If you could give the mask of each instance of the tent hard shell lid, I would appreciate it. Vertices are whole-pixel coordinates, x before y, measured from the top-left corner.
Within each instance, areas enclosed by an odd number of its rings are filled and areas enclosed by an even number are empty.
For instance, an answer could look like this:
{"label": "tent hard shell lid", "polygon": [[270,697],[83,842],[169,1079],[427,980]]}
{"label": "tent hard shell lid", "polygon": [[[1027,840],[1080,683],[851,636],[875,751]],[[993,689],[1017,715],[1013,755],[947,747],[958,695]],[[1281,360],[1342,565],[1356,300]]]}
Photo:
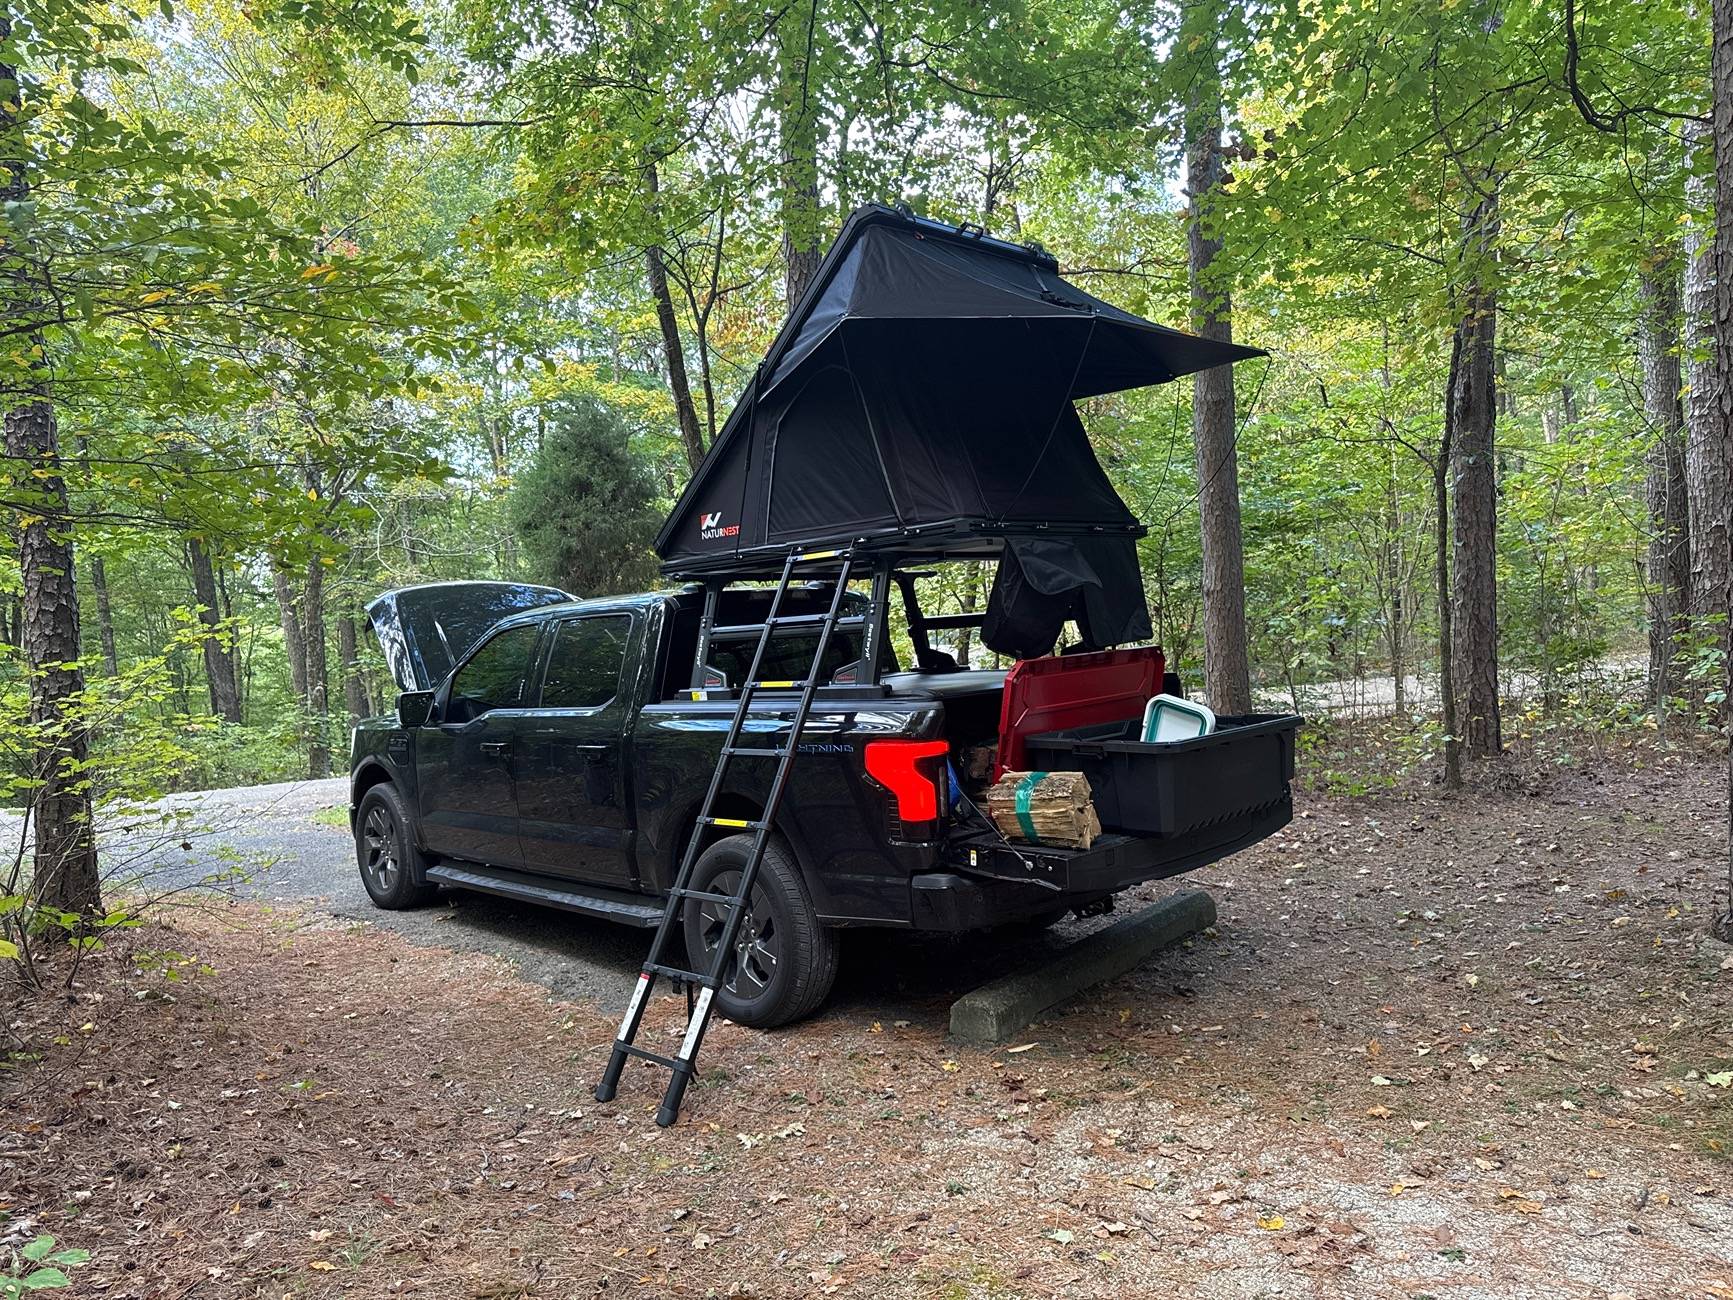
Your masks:
{"label": "tent hard shell lid", "polygon": [[666,523],[655,544],[669,576],[751,576],[775,571],[788,549],[848,543],[911,560],[1000,555],[1008,538],[1096,537],[1098,558],[1111,537],[1124,552],[1142,531],[1098,464],[1073,403],[1077,399],[1156,383],[1264,353],[1163,328],[1113,306],[1062,279],[1050,254],[883,207],[867,205],[851,215]]}

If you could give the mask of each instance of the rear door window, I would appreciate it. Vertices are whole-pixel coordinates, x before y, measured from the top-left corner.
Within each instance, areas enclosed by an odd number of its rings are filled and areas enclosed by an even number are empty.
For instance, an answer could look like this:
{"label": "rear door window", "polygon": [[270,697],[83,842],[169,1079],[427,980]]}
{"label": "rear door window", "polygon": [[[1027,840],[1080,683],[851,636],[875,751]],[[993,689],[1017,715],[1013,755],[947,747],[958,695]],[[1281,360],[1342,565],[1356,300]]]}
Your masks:
{"label": "rear door window", "polygon": [[546,709],[597,709],[609,704],[619,693],[631,624],[629,614],[596,616],[564,620],[558,623],[543,682],[539,707]]}

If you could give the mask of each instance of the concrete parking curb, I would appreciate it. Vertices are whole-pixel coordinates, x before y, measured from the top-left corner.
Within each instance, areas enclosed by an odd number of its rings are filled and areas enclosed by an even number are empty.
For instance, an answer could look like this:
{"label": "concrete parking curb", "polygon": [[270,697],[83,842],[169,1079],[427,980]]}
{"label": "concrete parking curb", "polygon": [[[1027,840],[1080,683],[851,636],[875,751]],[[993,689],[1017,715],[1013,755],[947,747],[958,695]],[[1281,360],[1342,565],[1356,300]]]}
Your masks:
{"label": "concrete parking curb", "polygon": [[1214,924],[1217,914],[1213,897],[1195,889],[1164,899],[1078,941],[1035,969],[1014,974],[981,986],[952,1003],[949,1032],[960,1041],[985,1045],[1002,1042],[1029,1024],[1043,1012],[1090,987],[1130,971],[1150,955]]}

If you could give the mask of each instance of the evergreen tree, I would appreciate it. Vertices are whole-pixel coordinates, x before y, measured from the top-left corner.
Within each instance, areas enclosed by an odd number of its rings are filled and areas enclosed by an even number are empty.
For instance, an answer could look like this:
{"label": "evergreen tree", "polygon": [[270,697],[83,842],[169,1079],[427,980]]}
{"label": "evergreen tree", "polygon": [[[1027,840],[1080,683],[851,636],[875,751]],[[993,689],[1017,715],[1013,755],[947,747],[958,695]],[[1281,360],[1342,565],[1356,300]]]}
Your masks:
{"label": "evergreen tree", "polygon": [[617,411],[593,399],[577,397],[552,412],[544,439],[512,495],[512,520],[523,545],[524,560],[536,579],[555,583],[577,595],[587,597],[641,589],[653,581],[656,569],[650,547],[660,520],[651,480],[643,465],[631,452],[628,426]]}

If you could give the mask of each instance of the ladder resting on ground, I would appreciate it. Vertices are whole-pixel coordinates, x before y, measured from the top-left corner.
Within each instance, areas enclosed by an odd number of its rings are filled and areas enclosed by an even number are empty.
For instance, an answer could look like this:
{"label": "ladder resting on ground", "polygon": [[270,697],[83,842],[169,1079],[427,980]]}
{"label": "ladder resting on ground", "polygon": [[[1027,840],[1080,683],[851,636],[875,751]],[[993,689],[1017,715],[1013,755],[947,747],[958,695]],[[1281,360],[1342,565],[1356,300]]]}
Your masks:
{"label": "ladder resting on ground", "polygon": [[[712,635],[757,632],[757,644],[707,790],[670,891],[647,958],[632,993],[595,1097],[603,1103],[614,1098],[626,1061],[637,1057],[668,1069],[671,1073],[656,1120],[662,1127],[673,1123],[695,1071],[697,1055],[710,1019],[714,996],[726,979],[738,931],[749,902],[798,750],[798,740],[821,682],[821,672],[832,633],[840,622],[854,559],[852,549],[789,553],[763,623],[718,628],[715,621],[719,587],[709,587],[700,632],[697,662],[702,672]],[[648,1002],[658,977],[685,985],[688,995],[687,1026],[672,1057],[646,1049],[636,1042]],[[690,888],[700,853],[713,826],[751,832],[751,848],[731,894]],[[771,759],[777,764],[761,814],[755,819],[717,818],[715,808],[734,760]],[[766,682],[758,678],[769,646],[778,629],[817,623],[818,635],[810,669],[803,680]],[[689,903],[713,903],[723,908],[724,926],[705,970],[687,969],[672,963],[673,952],[683,950],[680,919]],[[800,693],[784,741],[767,746],[744,746],[739,742],[759,690],[795,690]],[[835,565],[835,584],[827,613],[817,619],[809,615],[782,616],[780,611],[796,571],[812,565]],[[686,959],[695,963],[700,955],[688,953]]]}

